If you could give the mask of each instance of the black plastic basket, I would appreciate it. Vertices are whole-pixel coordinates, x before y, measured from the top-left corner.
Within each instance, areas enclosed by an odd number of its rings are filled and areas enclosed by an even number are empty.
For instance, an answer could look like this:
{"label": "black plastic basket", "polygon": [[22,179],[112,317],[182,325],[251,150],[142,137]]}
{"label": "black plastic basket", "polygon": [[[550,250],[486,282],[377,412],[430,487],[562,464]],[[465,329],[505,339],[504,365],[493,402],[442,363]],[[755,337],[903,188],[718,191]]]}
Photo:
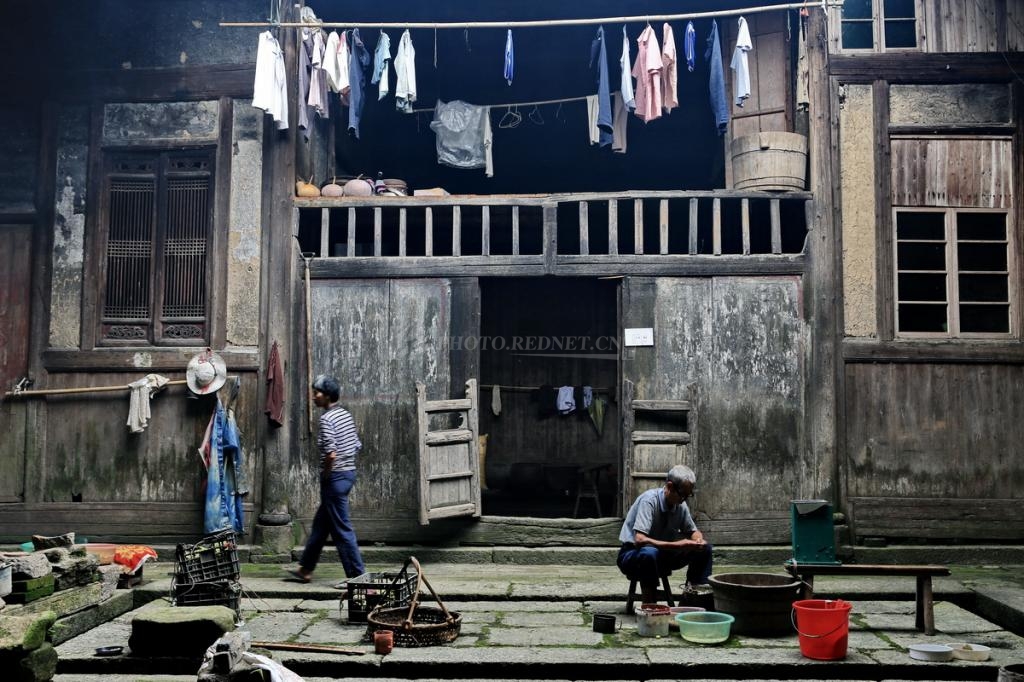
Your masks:
{"label": "black plastic basket", "polygon": [[223,580],[200,583],[184,583],[172,582],[172,600],[175,606],[185,607],[196,606],[221,605],[232,609],[237,615],[240,611],[240,602],[242,591],[240,583],[230,580]]}
{"label": "black plastic basket", "polygon": [[221,580],[237,580],[240,576],[240,570],[236,539],[234,531],[226,530],[208,535],[194,545],[178,544],[176,550],[175,579],[178,584],[193,583],[202,583]]}
{"label": "black plastic basket", "polygon": [[417,582],[417,572],[409,572],[408,563],[398,572],[369,572],[348,580],[346,597],[349,623],[366,623],[369,612],[378,607],[404,607],[410,604]]}

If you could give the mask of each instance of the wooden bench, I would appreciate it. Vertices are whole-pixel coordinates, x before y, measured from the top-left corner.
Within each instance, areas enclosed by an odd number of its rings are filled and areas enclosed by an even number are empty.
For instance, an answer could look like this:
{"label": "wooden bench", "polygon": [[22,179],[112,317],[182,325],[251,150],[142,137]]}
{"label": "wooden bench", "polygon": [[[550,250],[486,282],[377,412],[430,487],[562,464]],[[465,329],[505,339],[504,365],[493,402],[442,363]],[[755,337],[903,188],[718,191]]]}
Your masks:
{"label": "wooden bench", "polygon": [[858,564],[836,565],[798,564],[789,561],[784,566],[789,573],[803,582],[803,593],[805,599],[813,598],[813,579],[817,575],[856,576],[916,576],[916,603],[915,626],[927,635],[935,635],[932,581],[932,576],[947,576],[951,574],[947,567],[938,565],[898,565]]}

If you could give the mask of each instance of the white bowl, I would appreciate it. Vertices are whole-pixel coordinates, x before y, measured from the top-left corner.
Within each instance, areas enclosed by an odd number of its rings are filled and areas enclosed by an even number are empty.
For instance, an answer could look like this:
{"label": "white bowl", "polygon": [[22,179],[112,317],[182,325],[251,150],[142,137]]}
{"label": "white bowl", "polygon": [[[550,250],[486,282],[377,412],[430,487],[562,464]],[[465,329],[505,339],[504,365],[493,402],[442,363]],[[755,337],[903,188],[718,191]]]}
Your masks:
{"label": "white bowl", "polygon": [[953,657],[962,660],[979,662],[988,660],[991,653],[990,647],[978,644],[968,643],[954,643],[949,645],[952,649]]}
{"label": "white bowl", "polygon": [[947,645],[935,644],[915,644],[909,646],[909,653],[910,657],[916,660],[935,662],[947,662],[953,660],[953,648]]}

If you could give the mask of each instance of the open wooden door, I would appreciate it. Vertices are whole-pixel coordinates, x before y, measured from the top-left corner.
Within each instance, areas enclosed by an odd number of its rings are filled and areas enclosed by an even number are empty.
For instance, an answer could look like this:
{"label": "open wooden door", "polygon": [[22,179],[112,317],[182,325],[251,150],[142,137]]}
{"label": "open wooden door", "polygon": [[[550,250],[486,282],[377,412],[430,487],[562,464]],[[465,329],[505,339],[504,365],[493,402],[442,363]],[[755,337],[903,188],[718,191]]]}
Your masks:
{"label": "open wooden door", "polygon": [[[465,516],[480,517],[481,507],[477,380],[468,379],[464,398],[427,400],[425,383],[416,382],[419,451],[420,509],[419,518],[422,525],[428,524],[431,519]],[[458,423],[454,423],[453,417],[458,417]]]}
{"label": "open wooden door", "polygon": [[[623,383],[623,449],[626,454],[625,462],[626,477],[624,509],[642,492],[663,485],[667,471],[676,464],[684,464],[694,469],[698,466],[691,454],[691,433],[695,425],[695,413],[692,399],[643,400],[634,398],[634,384],[628,380]],[[692,393],[692,387],[686,387],[686,393]]]}

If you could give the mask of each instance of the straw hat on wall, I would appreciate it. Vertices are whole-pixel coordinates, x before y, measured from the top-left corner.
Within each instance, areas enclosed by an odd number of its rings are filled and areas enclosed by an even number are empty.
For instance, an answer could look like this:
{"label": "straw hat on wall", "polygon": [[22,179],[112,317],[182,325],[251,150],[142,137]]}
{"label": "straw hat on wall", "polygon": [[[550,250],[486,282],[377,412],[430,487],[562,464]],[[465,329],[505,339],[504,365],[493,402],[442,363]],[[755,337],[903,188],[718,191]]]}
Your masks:
{"label": "straw hat on wall", "polygon": [[189,389],[195,394],[202,395],[214,393],[222,387],[227,380],[226,364],[220,356],[208,348],[204,351],[194,356],[189,362],[186,369],[186,381]]}

